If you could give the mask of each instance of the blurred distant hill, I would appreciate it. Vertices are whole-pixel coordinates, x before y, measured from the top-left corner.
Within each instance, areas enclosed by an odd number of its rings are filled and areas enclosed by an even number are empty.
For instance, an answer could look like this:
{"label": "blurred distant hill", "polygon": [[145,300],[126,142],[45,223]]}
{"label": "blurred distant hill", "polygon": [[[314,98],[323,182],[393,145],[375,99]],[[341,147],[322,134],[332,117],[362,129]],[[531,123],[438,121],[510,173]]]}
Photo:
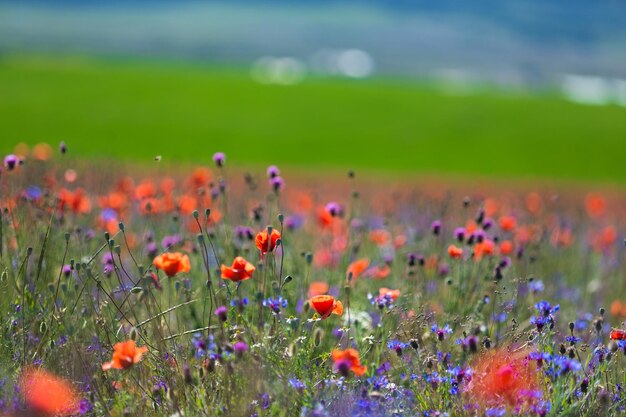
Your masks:
{"label": "blurred distant hill", "polygon": [[105,2],[94,0],[43,0],[39,1],[0,1],[0,51],[45,50],[100,54],[123,54],[198,59],[237,65],[248,65],[263,55],[292,56],[307,63],[318,50],[325,48],[358,48],[366,51],[375,59],[377,73],[413,76],[441,76],[507,85],[529,85],[550,83],[564,73],[617,77],[626,77],[626,1],[542,0],[479,0],[366,0],[360,1],[298,0],[203,2],[136,0],[117,0]]}

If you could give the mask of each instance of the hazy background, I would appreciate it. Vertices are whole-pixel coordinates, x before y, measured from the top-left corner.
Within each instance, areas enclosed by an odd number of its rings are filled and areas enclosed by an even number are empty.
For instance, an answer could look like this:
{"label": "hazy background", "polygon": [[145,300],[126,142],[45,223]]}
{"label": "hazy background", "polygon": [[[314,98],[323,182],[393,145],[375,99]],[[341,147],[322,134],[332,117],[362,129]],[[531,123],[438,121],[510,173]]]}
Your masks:
{"label": "hazy background", "polygon": [[626,168],[620,157],[626,149],[626,5],[623,1],[441,1],[231,1],[227,2],[155,1],[46,1],[0,1],[0,130],[2,151],[8,151],[14,143],[64,140],[84,155],[151,158],[156,154],[187,160],[207,160],[213,150],[223,149],[242,164],[275,163],[308,169],[357,167],[384,172],[555,177],[625,182]]}

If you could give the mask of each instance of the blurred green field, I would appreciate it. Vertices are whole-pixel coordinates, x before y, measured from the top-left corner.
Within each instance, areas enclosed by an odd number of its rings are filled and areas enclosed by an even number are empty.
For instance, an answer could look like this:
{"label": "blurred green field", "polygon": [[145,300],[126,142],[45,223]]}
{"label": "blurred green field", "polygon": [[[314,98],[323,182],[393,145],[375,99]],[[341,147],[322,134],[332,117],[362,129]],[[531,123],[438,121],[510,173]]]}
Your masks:
{"label": "blurred green field", "polygon": [[5,56],[0,58],[0,151],[7,153],[18,142],[36,143],[44,141],[55,144],[64,139],[73,154],[94,157],[113,157],[148,162],[156,155],[163,155],[164,160],[208,162],[214,151],[226,151],[230,163],[243,167],[276,164],[281,166],[315,170],[352,168],[386,174],[424,173],[463,176],[467,174],[503,178],[561,178],[619,183],[626,183],[626,108],[585,106],[569,103],[553,94],[534,96],[519,93],[483,92],[470,95],[448,95],[431,86],[402,80],[378,79],[359,81],[311,78],[296,86],[261,85],[253,81],[246,71],[202,65],[113,59],[95,59],[56,57]]}

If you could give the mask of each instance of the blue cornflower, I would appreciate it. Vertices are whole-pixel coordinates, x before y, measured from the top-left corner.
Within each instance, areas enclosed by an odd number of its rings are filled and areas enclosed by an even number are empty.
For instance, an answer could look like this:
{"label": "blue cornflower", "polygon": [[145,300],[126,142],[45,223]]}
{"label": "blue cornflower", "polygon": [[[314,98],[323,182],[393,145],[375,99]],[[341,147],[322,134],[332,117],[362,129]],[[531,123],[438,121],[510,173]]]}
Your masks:
{"label": "blue cornflower", "polygon": [[385,308],[392,309],[394,305],[393,304],[393,299],[390,293],[387,293],[383,295],[374,296],[369,292],[367,296],[371,304],[376,306],[381,310]]}
{"label": "blue cornflower", "polygon": [[485,411],[485,417],[502,417],[506,415],[507,411],[506,407],[499,407],[495,408],[490,408]]}
{"label": "blue cornflower", "polygon": [[402,356],[403,350],[404,349],[410,345],[407,343],[401,342],[397,340],[390,340],[387,345],[389,349],[395,350],[395,351],[398,356]]}
{"label": "blue cornflower", "polygon": [[431,327],[431,331],[437,335],[438,340],[442,341],[445,339],[445,335],[447,334],[451,334],[453,332],[450,326],[447,323],[443,328],[439,328],[435,323]]}
{"label": "blue cornflower", "polygon": [[540,332],[547,324],[550,328],[554,328],[554,314],[560,309],[559,305],[552,306],[548,301],[543,300],[535,304],[535,307],[539,315],[531,317],[530,323],[535,325]]}
{"label": "blue cornflower", "polygon": [[287,299],[286,299],[281,296],[276,297],[278,298],[271,298],[271,297],[266,299],[262,301],[263,306],[270,308],[274,314],[279,314],[281,308],[286,308],[288,304],[288,303]]}
{"label": "blue cornflower", "polygon": [[567,374],[571,372],[576,372],[581,371],[582,367],[581,363],[574,359],[572,359],[566,356],[559,356],[554,359],[553,366],[548,374],[554,376],[562,376]]}
{"label": "blue cornflower", "polygon": [[540,292],[544,291],[544,284],[542,280],[532,280],[528,285],[529,289],[531,292],[536,294]]}
{"label": "blue cornflower", "polygon": [[571,344],[569,345],[573,345],[572,346],[580,342],[581,340],[582,339],[573,335],[569,336],[567,336],[565,340]]}
{"label": "blue cornflower", "polygon": [[303,382],[295,378],[291,378],[288,382],[294,388],[299,391],[302,391],[306,388],[306,384]]}
{"label": "blue cornflower", "polygon": [[538,367],[542,367],[544,363],[550,363],[553,359],[552,355],[546,352],[533,352],[529,354],[529,359],[537,362]]}

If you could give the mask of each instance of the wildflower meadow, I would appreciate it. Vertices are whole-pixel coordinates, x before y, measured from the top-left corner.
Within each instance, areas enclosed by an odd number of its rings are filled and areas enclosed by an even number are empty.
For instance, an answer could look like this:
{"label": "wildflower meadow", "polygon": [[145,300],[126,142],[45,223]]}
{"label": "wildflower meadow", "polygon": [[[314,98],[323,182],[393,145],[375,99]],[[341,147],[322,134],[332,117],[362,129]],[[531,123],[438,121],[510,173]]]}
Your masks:
{"label": "wildflower meadow", "polygon": [[626,194],[616,186],[490,182],[482,183],[374,179],[358,171],[308,176],[273,165],[264,170],[236,163],[236,154],[198,146],[196,164],[166,165],[168,156],[143,164],[109,160],[90,160],[73,154],[71,143],[18,146],[3,158],[0,174],[0,414],[4,416],[314,416],[592,416],[621,415],[626,407],[626,311],[624,242]]}

